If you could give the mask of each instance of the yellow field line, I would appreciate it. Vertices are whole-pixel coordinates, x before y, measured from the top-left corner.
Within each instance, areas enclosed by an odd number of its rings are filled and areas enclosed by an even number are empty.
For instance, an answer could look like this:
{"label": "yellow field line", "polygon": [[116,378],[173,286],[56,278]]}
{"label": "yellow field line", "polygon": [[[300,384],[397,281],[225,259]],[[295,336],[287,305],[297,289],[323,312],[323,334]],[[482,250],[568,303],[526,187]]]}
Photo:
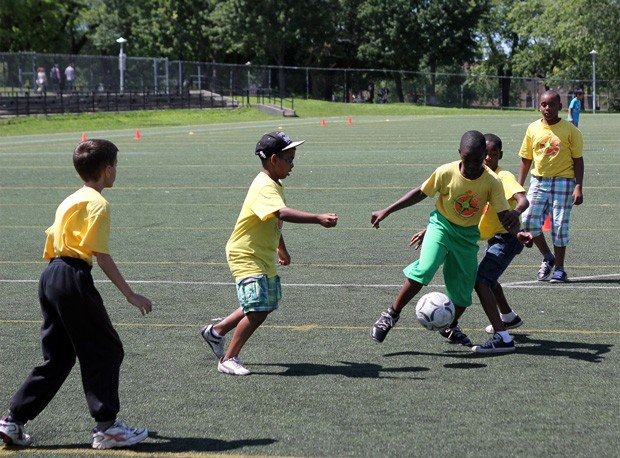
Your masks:
{"label": "yellow field line", "polygon": [[[300,331],[305,332],[317,330],[333,330],[364,331],[369,329],[369,326],[333,325],[323,325],[316,323],[310,323],[302,325],[262,325],[261,328],[284,330]],[[511,333],[518,334],[527,334],[531,333],[540,334],[544,333],[557,334],[598,335],[620,335],[620,330],[577,330],[555,329],[521,329],[517,330],[511,330]],[[152,323],[114,323],[114,326],[121,327],[152,328],[200,328],[202,324],[153,323]],[[0,320],[0,324],[41,324],[39,320]],[[393,329],[398,332],[404,331],[425,332],[429,332],[419,326],[399,326]],[[470,332],[481,331],[477,328],[462,328],[462,330]]]}

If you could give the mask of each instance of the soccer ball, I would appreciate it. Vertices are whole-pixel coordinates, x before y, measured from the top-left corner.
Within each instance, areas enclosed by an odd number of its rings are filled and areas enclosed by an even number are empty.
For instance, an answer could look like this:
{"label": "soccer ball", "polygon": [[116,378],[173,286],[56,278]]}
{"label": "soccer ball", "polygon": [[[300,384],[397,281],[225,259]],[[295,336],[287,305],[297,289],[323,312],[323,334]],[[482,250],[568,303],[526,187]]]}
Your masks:
{"label": "soccer ball", "polygon": [[420,298],[416,306],[416,316],[421,325],[427,329],[433,331],[441,330],[447,327],[453,321],[455,314],[455,310],[454,305],[450,299],[444,294],[439,292],[430,292]]}

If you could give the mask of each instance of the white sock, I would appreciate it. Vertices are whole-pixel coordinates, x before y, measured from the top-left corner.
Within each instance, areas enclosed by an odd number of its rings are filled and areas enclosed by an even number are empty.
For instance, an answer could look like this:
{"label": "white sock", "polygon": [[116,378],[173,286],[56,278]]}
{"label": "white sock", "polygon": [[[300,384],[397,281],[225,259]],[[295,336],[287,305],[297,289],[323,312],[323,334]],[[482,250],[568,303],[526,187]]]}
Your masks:
{"label": "white sock", "polygon": [[508,331],[498,331],[497,333],[501,336],[504,343],[508,343],[512,341],[512,339],[509,334]]}
{"label": "white sock", "polygon": [[500,316],[503,322],[510,322],[516,318],[517,316],[517,314],[513,311],[509,312],[511,313],[505,314],[500,313]]}
{"label": "white sock", "polygon": [[224,336],[222,336],[216,331],[214,327],[211,327],[210,331],[213,336],[217,338],[221,338]]}

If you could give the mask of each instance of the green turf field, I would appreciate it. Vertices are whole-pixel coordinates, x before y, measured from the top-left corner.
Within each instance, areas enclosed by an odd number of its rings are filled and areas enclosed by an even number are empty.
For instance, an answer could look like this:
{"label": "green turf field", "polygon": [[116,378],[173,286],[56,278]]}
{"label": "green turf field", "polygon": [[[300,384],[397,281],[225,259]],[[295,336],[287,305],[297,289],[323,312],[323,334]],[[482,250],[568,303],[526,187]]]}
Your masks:
{"label": "green turf field", "polygon": [[[135,291],[154,299],[155,311],[142,318],[96,267],[92,271],[127,350],[121,374],[121,417],[131,425],[148,427],[152,437],[130,450],[108,452],[104,455],[195,457],[221,453],[236,456],[314,456],[610,457],[619,455],[620,357],[618,230],[620,155],[617,115],[582,115],[586,171],[583,205],[574,210],[566,269],[573,282],[559,286],[534,281],[540,258],[536,249],[525,250],[502,277],[507,297],[526,324],[514,332],[518,351],[505,356],[483,357],[423,329],[415,319],[413,302],[382,345],[369,339],[370,326],[395,297],[403,281],[401,269],[418,256],[407,244],[412,234],[424,225],[433,205],[431,198],[389,217],[378,231],[370,228],[370,212],[386,206],[423,181],[440,164],[456,159],[460,134],[471,129],[496,133],[504,140],[503,168],[518,172],[517,152],[528,123],[537,117],[535,112],[512,114],[493,113],[464,116],[354,116],[350,125],[346,116],[319,118],[257,121],[141,129],[141,141],[133,140],[136,127],[127,123],[126,129],[87,133],[89,137],[111,139],[121,148],[115,188],[103,191],[112,208],[112,254]],[[0,142],[0,411],[5,412],[12,394],[34,364],[40,362],[37,280],[45,264],[41,259],[45,230],[61,200],[81,185],[70,156],[83,131],[68,133],[3,137]],[[282,127],[294,139],[307,140],[297,151],[293,173],[285,182],[289,206],[312,212],[337,211],[340,221],[335,229],[285,223],[284,234],[293,264],[280,268],[284,296],[280,309],[271,315],[246,346],[240,357],[255,374],[244,378],[218,374],[216,361],[198,333],[203,325],[234,310],[237,298],[223,252],[248,186],[260,167],[253,147],[263,133]],[[65,385],[46,410],[27,426],[35,444],[24,456],[58,457],[90,455],[91,426],[76,367]],[[486,341],[486,318],[476,298],[460,325],[476,344]],[[443,290],[441,274],[426,291]],[[0,456],[12,456],[16,449],[0,447]]]}

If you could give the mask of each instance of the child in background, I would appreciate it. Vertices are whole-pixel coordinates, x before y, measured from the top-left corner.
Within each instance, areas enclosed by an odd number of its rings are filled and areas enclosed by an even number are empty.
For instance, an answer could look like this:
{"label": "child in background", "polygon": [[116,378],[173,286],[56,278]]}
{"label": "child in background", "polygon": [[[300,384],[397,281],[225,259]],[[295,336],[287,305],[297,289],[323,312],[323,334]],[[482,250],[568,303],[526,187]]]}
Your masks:
{"label": "child in background", "polygon": [[[541,94],[540,109],[543,117],[528,126],[519,154],[521,161],[518,182],[523,186],[525,179],[533,164],[527,198],[531,206],[524,212],[522,218],[524,229],[534,235],[534,242],[543,256],[537,276],[538,281],[546,281],[553,274],[550,283],[564,283],[569,281],[564,267],[566,250],[569,242],[569,224],[572,207],[583,203],[583,193],[582,189],[584,173],[583,148],[583,138],[578,128],[557,116],[562,107],[559,94],[552,89]],[[549,248],[542,230],[543,222],[551,212],[551,232],[554,249],[554,254]]]}
{"label": "child in background", "polygon": [[[252,372],[243,365],[238,356],[245,343],[273,310],[277,309],[281,298],[280,277],[276,273],[275,254],[280,265],[290,265],[291,259],[281,234],[282,222],[319,224],[327,228],[336,226],[338,220],[336,213],[312,214],[287,207],[282,182],[293,171],[296,147],[304,141],[293,142],[284,132],[276,131],[264,135],[256,145],[255,153],[261,159],[262,167],[249,189],[234,229],[226,246],[227,261],[235,280],[240,307],[219,323],[202,328],[201,334],[219,360],[218,372],[234,375],[247,375]],[[229,346],[225,351],[225,336],[232,329],[236,330]]]}

